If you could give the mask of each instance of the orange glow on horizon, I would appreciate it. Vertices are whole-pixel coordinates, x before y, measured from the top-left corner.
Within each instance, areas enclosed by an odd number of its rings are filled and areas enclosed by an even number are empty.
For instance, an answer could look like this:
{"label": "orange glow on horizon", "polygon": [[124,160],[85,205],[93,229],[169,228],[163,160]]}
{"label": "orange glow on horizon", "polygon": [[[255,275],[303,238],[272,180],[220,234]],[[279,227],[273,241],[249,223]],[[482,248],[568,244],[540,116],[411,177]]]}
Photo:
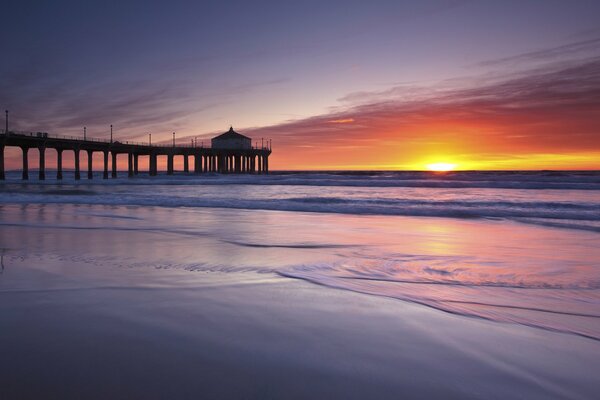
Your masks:
{"label": "orange glow on horizon", "polygon": [[444,162],[437,162],[435,163],[431,163],[426,165],[427,170],[432,171],[441,172],[445,172],[454,170],[457,166],[457,164]]}

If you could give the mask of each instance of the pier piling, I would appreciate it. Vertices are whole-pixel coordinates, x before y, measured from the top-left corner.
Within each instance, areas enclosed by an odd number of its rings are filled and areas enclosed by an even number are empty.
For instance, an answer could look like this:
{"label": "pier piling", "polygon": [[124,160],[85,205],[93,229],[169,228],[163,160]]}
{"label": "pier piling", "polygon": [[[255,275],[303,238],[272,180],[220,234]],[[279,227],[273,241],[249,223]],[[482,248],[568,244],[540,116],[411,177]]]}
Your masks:
{"label": "pier piling", "polygon": [[103,151],[103,179],[108,179],[108,151],[104,150],[106,151]]}
{"label": "pier piling", "polygon": [[88,164],[87,178],[89,179],[93,179],[93,150],[87,150]]}
{"label": "pier piling", "polygon": [[[117,178],[119,154],[126,154],[128,159],[127,164],[128,177],[132,177],[139,174],[139,156],[149,156],[148,174],[155,177],[159,171],[159,156],[166,156],[166,174],[174,175],[174,157],[183,156],[183,172],[196,174],[207,173],[237,174],[242,173],[266,173],[268,169],[268,157],[271,153],[270,147],[251,146],[248,142],[246,147],[227,147],[230,139],[225,138],[222,146],[198,147],[196,142],[183,146],[163,145],[153,145],[149,143],[133,143],[84,138],[50,136],[44,132],[12,132],[8,134],[4,132],[0,133],[0,180],[5,180],[5,147],[19,147],[22,152],[22,180],[29,180],[28,149],[39,149],[39,167],[38,178],[43,181],[46,177],[46,149],[54,149],[57,155],[56,170],[56,180],[63,180],[63,151],[74,151],[74,179],[81,180],[80,159],[80,151],[87,153],[87,179],[93,179],[93,152],[103,152],[103,179],[109,179],[109,164],[111,160],[111,178]],[[232,129],[227,135],[231,136]]]}
{"label": "pier piling", "polygon": [[29,148],[27,147],[21,147],[22,151],[22,164],[23,162],[22,171],[22,180],[27,180],[29,179],[28,168],[28,154]]}
{"label": "pier piling", "polygon": [[168,157],[167,162],[167,174],[169,175],[173,175],[174,173],[174,156],[171,152],[167,157]]}
{"label": "pier piling", "polygon": [[128,177],[132,177],[134,176],[133,161],[133,153],[128,153]]}
{"label": "pier piling", "polygon": [[117,178],[117,153],[113,150],[112,152],[111,150],[112,160],[112,166],[111,177],[113,178]]}
{"label": "pier piling", "polygon": [[39,159],[38,178],[40,180],[45,180],[45,147],[41,145],[38,149],[39,151]]}
{"label": "pier piling", "polygon": [[74,156],[75,172],[74,176],[75,180],[80,180],[81,176],[80,171],[80,151],[77,147],[75,150],[74,148]]}
{"label": "pier piling", "polygon": [[56,175],[57,180],[61,180],[63,179],[62,166],[62,155],[63,149],[58,148],[56,149],[57,153],[57,177]]}
{"label": "pier piling", "polygon": [[0,144],[0,180],[5,180],[4,160],[4,151],[5,147],[4,144]]}

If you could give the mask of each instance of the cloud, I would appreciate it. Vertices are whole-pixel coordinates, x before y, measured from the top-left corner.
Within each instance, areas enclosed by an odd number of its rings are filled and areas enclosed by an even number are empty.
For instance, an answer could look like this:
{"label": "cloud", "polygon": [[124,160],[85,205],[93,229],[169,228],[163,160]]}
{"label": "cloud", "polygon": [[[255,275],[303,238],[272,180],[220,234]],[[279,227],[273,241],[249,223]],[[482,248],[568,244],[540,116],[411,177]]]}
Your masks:
{"label": "cloud", "polygon": [[[10,109],[13,116],[13,129],[32,130],[43,130],[58,134],[79,130],[86,125],[90,133],[108,132],[108,127],[111,123],[120,128],[130,130],[128,136],[136,136],[140,129],[169,125],[170,127],[197,107],[188,88],[187,82],[175,79],[156,81],[145,79],[138,79],[103,82],[82,83],[60,74],[51,65],[47,71],[37,67],[26,68],[10,74],[0,84],[0,103]],[[209,103],[202,107],[210,107]]]}
{"label": "cloud", "polygon": [[332,120],[328,121],[328,123],[337,124],[344,124],[353,123],[354,121],[354,119],[352,118],[346,118],[344,119],[340,119]]}
{"label": "cloud", "polygon": [[[487,165],[512,166],[531,161],[543,166],[571,162],[600,167],[600,163],[593,158],[600,152],[600,56],[583,57],[584,53],[600,49],[600,39],[596,38],[489,62],[492,66],[531,60],[545,63],[527,70],[444,81],[428,87],[405,83],[379,91],[351,93],[340,98],[338,104],[327,113],[270,126],[239,130],[255,138],[273,138],[275,148],[273,166],[281,168],[351,165],[409,166],[418,159],[445,152],[463,160],[477,159]],[[210,96],[210,100],[198,100],[198,93],[191,93],[189,80],[174,78],[155,80],[142,78],[125,80],[98,81],[88,80],[84,84],[60,73],[62,65],[27,62],[8,72],[0,82],[0,104],[7,104],[21,129],[42,130],[58,134],[87,125],[90,136],[105,136],[111,123],[125,141],[150,131],[188,129],[187,117],[226,104],[233,95],[287,82],[285,77],[226,87],[221,95]]]}
{"label": "cloud", "polygon": [[484,61],[477,64],[479,66],[495,66],[519,63],[528,62],[546,62],[563,59],[571,59],[575,56],[588,56],[592,52],[598,52],[600,49],[600,38],[596,37],[567,44],[538,50],[498,59]]}
{"label": "cloud", "polygon": [[[552,161],[543,154],[563,154],[567,152],[587,152],[585,157],[570,157],[590,162],[589,153],[600,152],[600,72],[600,57],[574,62],[567,66],[549,66],[507,76],[483,85],[444,89],[434,88],[412,88],[405,94],[400,87],[380,92],[351,95],[351,106],[326,114],[266,127],[244,130],[249,136],[273,138],[274,145],[284,160],[296,163],[309,159],[321,165],[338,160],[340,164],[347,165],[357,158],[358,150],[362,164],[374,163],[378,156],[380,164],[386,164],[385,157],[392,157],[392,149],[397,149],[394,156],[410,157],[436,151],[448,151],[466,158],[481,154],[491,161],[494,153],[506,157],[511,154],[526,158],[528,154],[539,154],[546,164]],[[309,154],[300,147],[308,145],[316,147]],[[557,164],[562,157],[556,157]]]}
{"label": "cloud", "polygon": [[288,82],[288,78],[273,78],[266,80],[227,85],[214,90],[196,83],[196,75],[173,73],[169,70],[155,78],[127,74],[123,76],[105,71],[99,74],[85,72],[78,69],[72,70],[59,59],[50,59],[40,63],[33,58],[21,59],[13,65],[0,65],[0,105],[11,110],[11,125],[14,130],[45,131],[55,134],[71,135],[80,133],[84,125],[88,128],[88,134],[93,137],[108,137],[109,125],[113,124],[120,137],[125,140],[147,135],[148,132],[166,132],[189,129],[189,117],[229,104],[235,96]]}

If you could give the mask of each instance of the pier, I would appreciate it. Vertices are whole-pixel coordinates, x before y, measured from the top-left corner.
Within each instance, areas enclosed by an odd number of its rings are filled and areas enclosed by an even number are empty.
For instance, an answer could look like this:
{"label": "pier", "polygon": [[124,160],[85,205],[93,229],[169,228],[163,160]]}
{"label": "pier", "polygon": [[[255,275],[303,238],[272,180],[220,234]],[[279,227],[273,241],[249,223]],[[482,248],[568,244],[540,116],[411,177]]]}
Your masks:
{"label": "pier", "polygon": [[[210,147],[198,146],[194,143],[187,145],[176,145],[174,138],[171,145],[123,141],[117,141],[102,139],[50,135],[44,132],[23,132],[0,130],[0,181],[5,179],[4,153],[6,147],[19,147],[22,152],[22,180],[29,180],[29,165],[28,161],[30,156],[39,156],[38,180],[46,179],[46,164],[47,150],[56,157],[56,179],[63,180],[63,152],[73,151],[74,157],[74,180],[81,179],[82,169],[80,163],[81,152],[87,152],[87,165],[84,169],[88,179],[93,179],[93,152],[103,153],[103,179],[116,178],[118,173],[117,156],[123,154],[127,155],[127,173],[130,178],[139,174],[139,157],[149,157],[148,175],[155,177],[158,173],[158,156],[167,156],[166,174],[170,175],[174,174],[174,157],[183,157],[183,172],[196,174],[209,173],[234,174],[267,174],[269,170],[268,158],[271,153],[270,141],[252,146],[251,139],[236,132],[232,129],[212,139]],[[190,167],[190,156],[192,160],[193,172]]]}

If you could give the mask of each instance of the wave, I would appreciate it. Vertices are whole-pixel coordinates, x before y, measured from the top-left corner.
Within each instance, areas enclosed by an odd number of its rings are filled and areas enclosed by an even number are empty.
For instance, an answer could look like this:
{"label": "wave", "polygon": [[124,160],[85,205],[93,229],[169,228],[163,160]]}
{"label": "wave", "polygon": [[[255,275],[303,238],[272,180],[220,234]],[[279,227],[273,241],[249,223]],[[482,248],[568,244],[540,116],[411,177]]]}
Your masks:
{"label": "wave", "polygon": [[[98,174],[93,182],[94,185],[193,185],[270,185],[303,186],[362,187],[389,187],[438,188],[442,189],[465,188],[530,189],[581,190],[600,190],[600,171],[467,171],[443,173],[394,171],[395,172],[347,171],[345,172],[275,172],[268,175],[230,175],[206,174],[197,176],[184,174],[169,176],[165,175],[154,177],[140,175],[132,179],[124,178],[104,180]],[[55,184],[59,182],[51,178],[44,181],[30,180],[27,185],[37,184],[42,185]],[[8,182],[20,182],[20,175],[15,171],[8,173]],[[86,180],[76,181],[65,179],[64,183],[83,185],[91,184]],[[51,172],[46,173],[52,177]]]}
{"label": "wave", "polygon": [[60,195],[65,196],[86,195],[92,195],[97,194],[97,192],[89,190],[73,189],[56,189],[54,190],[49,190],[43,191],[43,194],[48,195]]}
{"label": "wave", "polygon": [[319,197],[300,197],[253,199],[221,198],[197,198],[190,196],[167,195],[154,193],[140,194],[126,194],[72,195],[50,196],[44,193],[0,193],[0,203],[35,204],[86,204],[131,206],[196,207],[327,213],[362,215],[384,215],[473,219],[508,219],[518,222],[600,232],[600,203],[549,202],[481,201],[429,200],[365,198]]}
{"label": "wave", "polygon": [[232,244],[243,247],[258,248],[277,248],[300,249],[330,249],[343,248],[354,247],[350,245],[330,244],[311,244],[307,243],[295,244],[270,244],[256,243],[244,242],[228,240],[223,240],[224,243]]}
{"label": "wave", "polygon": [[427,260],[418,264],[413,262],[385,263],[365,263],[361,265],[359,260],[351,263],[302,265],[278,271],[281,276],[303,280],[324,286],[366,294],[392,298],[422,305],[453,314],[498,322],[513,323],[558,332],[576,335],[600,342],[600,315],[597,310],[600,303],[600,282],[584,275],[567,282],[552,282],[552,274],[547,271],[539,271],[542,281],[528,279],[530,273],[516,269],[512,281],[503,280],[506,267],[496,270],[475,265],[457,270],[448,270],[449,274],[430,273]]}
{"label": "wave", "polygon": [[280,173],[264,176],[210,174],[199,176],[181,175],[169,176],[87,180],[58,182],[50,181],[21,183],[15,174],[4,183],[0,183],[0,203],[34,204],[91,204],[129,206],[198,207],[369,215],[387,215],[427,217],[507,219],[518,222],[552,227],[600,232],[600,171],[478,172],[458,172],[443,174],[420,172],[363,172]]}

